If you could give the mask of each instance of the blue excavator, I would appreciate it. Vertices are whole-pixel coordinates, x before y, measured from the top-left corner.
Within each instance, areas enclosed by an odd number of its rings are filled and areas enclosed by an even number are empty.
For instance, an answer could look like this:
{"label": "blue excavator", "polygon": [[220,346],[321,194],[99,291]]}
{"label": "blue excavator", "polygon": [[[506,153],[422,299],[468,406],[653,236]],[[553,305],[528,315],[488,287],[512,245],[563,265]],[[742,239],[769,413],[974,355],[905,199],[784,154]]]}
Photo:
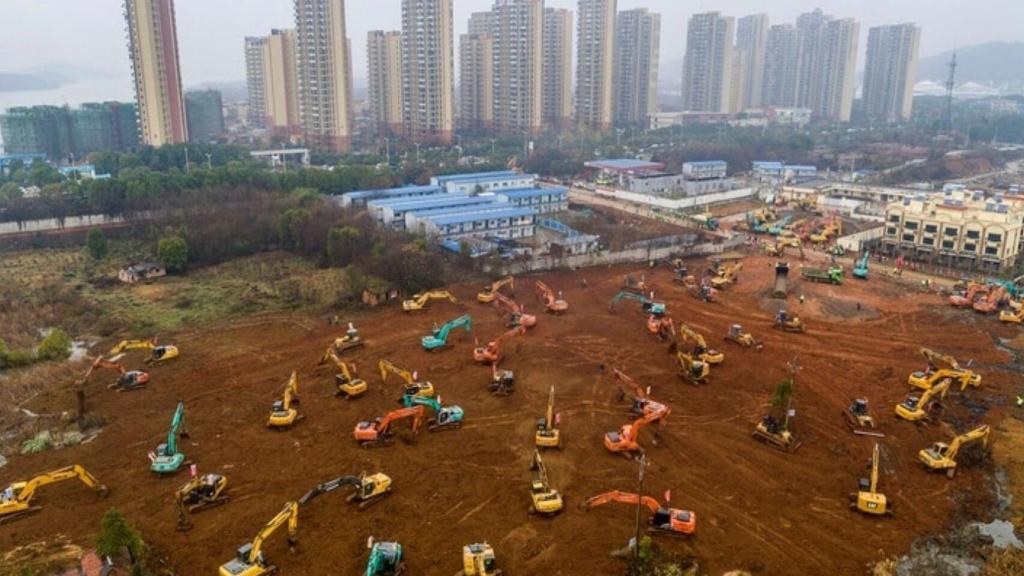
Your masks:
{"label": "blue excavator", "polygon": [[646,314],[662,315],[667,312],[667,306],[663,303],[654,302],[652,299],[637,293],[625,291],[620,291],[611,301],[609,305],[609,310],[613,311],[616,304],[623,299],[634,300],[641,302],[643,312]]}
{"label": "blue excavator", "polygon": [[178,471],[182,465],[186,463],[185,454],[179,451],[177,441],[179,436],[187,438],[189,434],[185,428],[185,404],[180,400],[172,417],[171,423],[166,442],[158,445],[155,452],[148,455],[151,461],[151,470],[158,474],[172,474]]}
{"label": "blue excavator", "polygon": [[455,405],[447,406],[443,406],[439,398],[410,395],[403,395],[401,401],[406,408],[410,408],[414,406],[420,405],[433,410],[435,414],[435,418],[428,420],[427,426],[429,431],[438,431],[456,429],[461,428],[464,417],[464,411],[462,407]]}
{"label": "blue excavator", "polygon": [[439,327],[435,327],[431,335],[425,336],[421,340],[423,348],[428,351],[434,351],[442,349],[448,346],[448,338],[452,330],[460,328],[465,328],[466,333],[471,332],[472,324],[472,320],[471,316],[467,314],[459,317]]}
{"label": "blue excavator", "polygon": [[862,255],[856,262],[853,269],[852,274],[855,278],[867,280],[869,273],[869,264],[870,252],[865,251]]}
{"label": "blue excavator", "polygon": [[368,544],[370,551],[370,555],[365,572],[365,576],[396,576],[403,573],[405,568],[403,558],[403,550],[401,544],[394,542],[375,542],[371,536]]}

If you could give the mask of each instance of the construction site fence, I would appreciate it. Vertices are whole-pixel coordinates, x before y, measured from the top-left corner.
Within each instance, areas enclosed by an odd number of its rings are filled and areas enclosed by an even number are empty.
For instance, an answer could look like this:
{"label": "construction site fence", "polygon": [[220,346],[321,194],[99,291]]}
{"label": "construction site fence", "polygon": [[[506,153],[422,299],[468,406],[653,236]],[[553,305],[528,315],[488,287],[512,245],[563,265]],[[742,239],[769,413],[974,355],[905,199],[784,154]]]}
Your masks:
{"label": "construction site fence", "polygon": [[731,246],[727,243],[700,243],[702,244],[670,245],[627,249],[616,251],[605,250],[594,253],[560,257],[548,255],[542,256],[533,256],[529,260],[503,263],[490,272],[499,271],[504,274],[519,274],[560,269],[573,269],[629,263],[644,263],[680,257],[694,257],[720,254]]}

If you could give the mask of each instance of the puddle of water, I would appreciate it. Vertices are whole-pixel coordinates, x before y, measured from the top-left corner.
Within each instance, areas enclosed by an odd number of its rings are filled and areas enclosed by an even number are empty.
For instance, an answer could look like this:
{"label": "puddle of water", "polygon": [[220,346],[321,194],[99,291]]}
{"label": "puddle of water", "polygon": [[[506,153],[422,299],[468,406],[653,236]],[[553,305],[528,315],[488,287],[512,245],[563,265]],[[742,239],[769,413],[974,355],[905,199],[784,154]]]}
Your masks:
{"label": "puddle of water", "polygon": [[994,546],[998,549],[1014,548],[1019,549],[1024,549],[1024,542],[1015,534],[1012,522],[998,519],[986,524],[978,523],[976,525],[981,533],[992,538]]}
{"label": "puddle of water", "polygon": [[72,343],[69,361],[76,362],[87,358],[88,354],[88,349],[89,343],[82,341],[73,341]]}

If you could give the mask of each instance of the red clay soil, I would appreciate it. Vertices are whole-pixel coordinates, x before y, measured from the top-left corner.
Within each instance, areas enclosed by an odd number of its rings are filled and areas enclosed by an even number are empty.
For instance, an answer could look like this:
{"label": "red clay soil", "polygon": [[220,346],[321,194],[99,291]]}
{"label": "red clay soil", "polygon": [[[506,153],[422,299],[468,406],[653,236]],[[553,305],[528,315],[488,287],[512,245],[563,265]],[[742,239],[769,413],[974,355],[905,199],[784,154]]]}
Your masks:
{"label": "red clay soil", "polygon": [[[671,552],[699,557],[708,575],[738,568],[765,575],[866,574],[871,563],[907,551],[913,539],[957,523],[955,498],[971,490],[982,495],[990,463],[971,459],[953,481],[922,469],[916,451],[953,434],[949,424],[917,425],[896,420],[892,407],[905,397],[907,373],[923,368],[919,345],[973,359],[985,382],[981,390],[950,394],[945,418],[962,423],[998,422],[1011,377],[1000,371],[1008,357],[994,347],[990,333],[1013,332],[990,317],[950,310],[937,295],[910,294],[879,277],[840,286],[796,284],[788,304],[810,327],[806,334],[787,334],[771,329],[771,260],[748,258],[739,281],[714,304],[701,303],[673,285],[667,269],[647,273],[658,299],[727,354],[724,364],[713,369],[710,384],[698,388],[682,383],[666,346],[647,334],[636,302],[621,302],[613,314],[607,308],[624,275],[638,268],[604,268],[544,275],[547,284],[564,291],[571,308],[562,318],[543,315],[527,278],[521,278],[516,296],[540,317],[536,328],[505,347],[520,388],[509,398],[494,398],[485,390],[490,370],[471,361],[473,336],[487,341],[505,330],[493,308],[475,302],[476,286],[454,287],[461,303],[431,302],[426,313],[409,316],[394,307],[353,317],[369,345],[352,355],[371,388],[367,396],[350,402],[332,397],[332,371],[314,365],[339,328],[296,316],[252,318],[174,335],[183,356],[170,365],[154,367],[149,390],[117,394],[92,383],[91,408],[110,419],[107,428],[90,444],[13,460],[0,473],[3,482],[71,463],[82,463],[112,490],[106,501],[74,485],[48,486],[39,492],[40,514],[0,528],[0,550],[67,532],[81,542],[91,542],[106,507],[121,508],[178,575],[212,575],[278,511],[318,482],[343,474],[382,471],[394,478],[395,494],[362,512],[345,504],[340,494],[326,495],[302,510],[296,553],[287,552],[283,531],[266,543],[265,556],[286,574],[363,574],[368,536],[398,540],[405,546],[410,574],[448,576],[460,569],[462,545],[487,540],[508,574],[621,574],[624,566],[608,554],[626,543],[633,530],[633,507],[614,504],[585,512],[577,506],[588,497],[609,490],[634,490],[637,465],[603,449],[602,436],[629,421],[628,409],[603,365],[624,369],[673,410],[655,446],[650,428],[641,433],[650,461],[645,491],[659,499],[671,489],[672,505],[697,512],[698,534],[689,541],[658,537]],[[380,357],[419,371],[435,384],[445,403],[463,406],[467,423],[460,431],[428,433],[383,449],[363,450],[351,436],[354,423],[394,410],[400,387],[394,378],[383,386],[374,368]],[[176,532],[172,493],[186,475],[159,479],[150,474],[146,456],[164,437],[171,413],[178,399],[186,401],[190,435],[182,448],[203,472],[221,472],[229,476],[231,503],[196,515],[192,532]],[[847,495],[856,488],[874,439],[851,435],[840,412],[855,396],[867,396],[886,439],[881,488],[896,505],[894,519],[868,518],[847,510]],[[566,449],[546,455],[551,480],[568,498],[567,510],[552,520],[527,515],[534,419],[542,415],[550,386],[554,384]],[[787,455],[750,438],[788,361],[798,356],[802,369],[796,381],[794,430],[804,446]],[[299,370],[303,420],[285,433],[265,429],[269,409],[292,370]],[[473,335],[454,333],[454,348],[430,355],[418,343],[433,325],[466,312],[474,315]],[[740,322],[766,343],[764,351],[745,350],[721,340],[732,322]],[[70,385],[39,400],[50,408],[72,407]],[[808,301],[801,306],[794,296],[802,290]]]}

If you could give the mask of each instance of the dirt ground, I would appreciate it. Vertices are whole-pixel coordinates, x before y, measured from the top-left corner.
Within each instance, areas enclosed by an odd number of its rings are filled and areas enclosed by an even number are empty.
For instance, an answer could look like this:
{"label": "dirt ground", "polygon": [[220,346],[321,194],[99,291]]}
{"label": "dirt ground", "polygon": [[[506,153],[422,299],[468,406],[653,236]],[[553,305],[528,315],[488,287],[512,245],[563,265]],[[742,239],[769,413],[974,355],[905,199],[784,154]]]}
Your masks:
{"label": "dirt ground", "polygon": [[[493,308],[475,302],[476,285],[453,288],[461,303],[432,302],[427,312],[409,317],[393,307],[352,317],[370,345],[351,355],[371,389],[365,397],[350,402],[332,397],[332,371],[315,365],[327,342],[340,332],[320,319],[287,315],[262,316],[160,336],[182,348],[182,358],[153,370],[149,389],[121,394],[105,390],[107,374],[91,383],[90,403],[110,424],[92,443],[29,457],[17,456],[0,473],[0,484],[69,463],[81,463],[112,490],[105,501],[77,485],[49,486],[39,493],[40,514],[0,528],[0,550],[66,533],[88,545],[106,508],[121,508],[178,575],[211,574],[284,505],[317,483],[342,474],[382,471],[394,478],[395,494],[366,510],[348,507],[339,494],[326,495],[302,510],[296,553],[287,552],[282,532],[266,543],[265,556],[285,574],[363,574],[368,536],[399,540],[406,548],[410,575],[451,575],[461,567],[461,545],[487,540],[508,574],[621,574],[624,566],[608,555],[632,536],[633,507],[613,504],[586,512],[577,507],[585,498],[609,490],[634,490],[637,465],[604,449],[601,436],[629,421],[627,404],[616,400],[616,385],[602,366],[621,367],[673,410],[655,445],[650,428],[641,433],[650,460],[644,491],[658,498],[671,489],[672,505],[697,512],[697,535],[689,540],[658,538],[671,552],[698,557],[707,575],[740,569],[763,575],[866,574],[874,562],[904,553],[915,539],[966,519],[958,502],[967,499],[973,518],[986,519],[988,458],[965,458],[955,481],[923,470],[916,451],[976,423],[1001,421],[1015,376],[1003,370],[1010,356],[994,347],[992,334],[1008,339],[1019,329],[976,314],[949,309],[938,296],[908,292],[880,278],[834,286],[793,282],[787,306],[810,327],[804,335],[772,330],[772,260],[748,258],[738,283],[713,304],[703,304],[672,284],[669,270],[647,271],[658,299],[727,354],[704,388],[683,384],[665,344],[648,335],[635,303],[622,302],[612,314],[607,307],[625,273],[639,274],[638,266],[544,274],[544,282],[565,293],[571,309],[563,317],[540,316],[537,327],[508,345],[505,367],[515,370],[519,389],[511,397],[494,398],[485,390],[490,370],[471,361],[473,337],[486,341],[505,330]],[[417,371],[435,384],[445,403],[463,406],[467,424],[458,432],[430,433],[378,450],[362,450],[351,436],[355,423],[395,409],[400,386],[392,379],[384,386],[374,368],[380,357]],[[190,436],[182,448],[202,471],[227,474],[231,503],[197,515],[192,532],[176,532],[171,492],[185,477],[157,478],[150,474],[146,454],[163,440],[170,415],[178,399],[186,401]],[[973,359],[985,386],[949,395],[942,423],[921,426],[897,420],[892,408],[907,395],[906,374],[923,367],[919,345]],[[867,518],[847,510],[847,495],[855,489],[874,440],[849,433],[840,412],[855,396],[868,397],[885,438],[881,489],[896,506],[893,519]],[[553,485],[566,494],[567,509],[552,520],[527,515],[534,419],[543,414],[549,386],[554,385],[566,449],[545,455]],[[804,445],[793,455],[776,451],[750,438],[788,361],[799,358],[793,429]],[[264,428],[269,409],[292,370],[299,371],[303,421],[284,433]],[[473,334],[454,333],[454,347],[434,355],[422,351],[418,341],[431,327],[465,312],[473,314]],[[739,321],[765,343],[764,351],[745,350],[721,341],[730,324]],[[70,383],[36,400],[33,410],[53,412],[74,406]],[[520,278],[516,297],[540,315],[528,278]]]}

